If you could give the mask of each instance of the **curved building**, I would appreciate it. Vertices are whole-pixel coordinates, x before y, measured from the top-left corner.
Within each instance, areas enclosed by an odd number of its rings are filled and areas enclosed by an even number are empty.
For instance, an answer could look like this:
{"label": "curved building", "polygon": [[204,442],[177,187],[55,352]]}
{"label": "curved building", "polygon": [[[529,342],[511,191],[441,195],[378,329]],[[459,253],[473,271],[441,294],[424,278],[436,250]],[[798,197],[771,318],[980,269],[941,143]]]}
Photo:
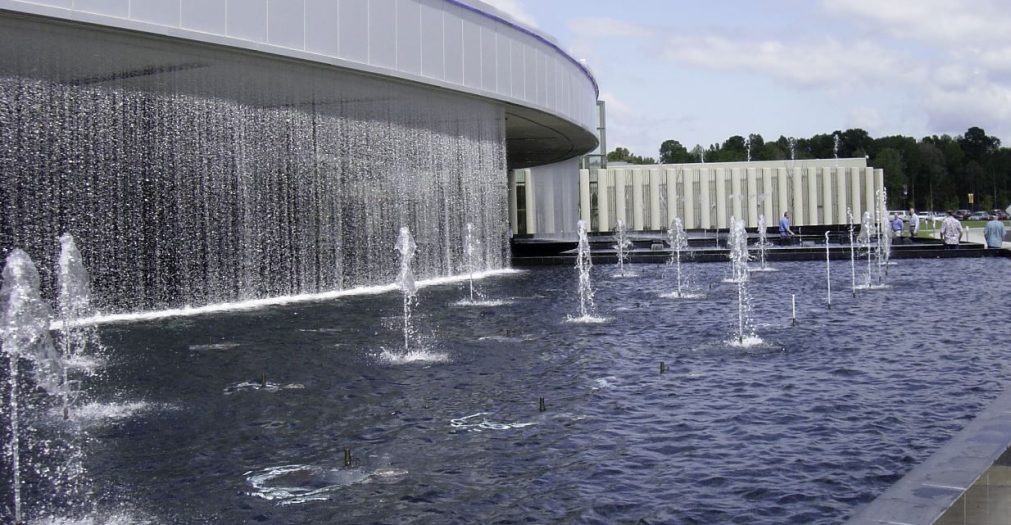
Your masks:
{"label": "curved building", "polygon": [[0,0],[0,30],[4,36],[0,73],[0,251],[23,247],[49,276],[61,233],[74,234],[92,273],[99,302],[106,310],[152,309],[323,291],[392,281],[396,271],[393,247],[399,226],[410,226],[419,247],[417,270],[422,277],[457,273],[464,269],[462,244],[467,222],[480,234],[480,267],[499,268],[508,260],[507,170],[556,163],[582,154],[596,147],[597,87],[591,74],[550,39],[480,2],[465,0]]}

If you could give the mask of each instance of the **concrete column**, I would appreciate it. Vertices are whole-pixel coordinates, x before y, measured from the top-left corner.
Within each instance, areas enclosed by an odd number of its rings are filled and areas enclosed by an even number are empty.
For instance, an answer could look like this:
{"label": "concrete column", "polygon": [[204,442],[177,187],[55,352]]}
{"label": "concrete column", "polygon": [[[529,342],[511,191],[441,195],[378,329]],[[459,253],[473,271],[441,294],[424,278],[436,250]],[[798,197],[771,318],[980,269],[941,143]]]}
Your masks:
{"label": "concrete column", "polygon": [[598,183],[597,182],[598,193],[598,231],[610,231],[609,195],[609,189],[612,185],[613,178],[611,177],[608,169],[597,169]]}
{"label": "concrete column", "polygon": [[731,170],[731,212],[734,218],[739,219],[743,219],[743,204],[745,197],[740,169],[735,168]]}
{"label": "concrete column", "polygon": [[677,170],[673,168],[665,168],[662,175],[666,178],[667,194],[668,224],[663,226],[667,228],[677,215],[677,201],[680,197],[677,191],[676,183],[677,181]]}
{"label": "concrete column", "polygon": [[836,214],[833,213],[834,190],[835,186],[832,183],[834,170],[829,167],[818,168],[821,173],[820,181],[822,188],[823,212],[821,218],[821,224],[831,224],[835,223]]}
{"label": "concrete column", "polygon": [[694,178],[696,170],[685,168],[682,173],[682,178],[684,186],[683,206],[684,212],[683,222],[685,229],[700,227],[695,216],[694,201],[698,196],[694,194],[692,181]]}
{"label": "concrete column", "polygon": [[803,181],[803,169],[794,167],[791,174],[793,188],[791,218],[792,218],[791,225],[802,226],[806,224],[805,206],[802,179]]}
{"label": "concrete column", "polygon": [[[772,168],[762,168],[763,187],[764,197],[763,206],[761,206],[759,213],[765,216],[767,226],[777,220],[773,206],[773,196],[777,190],[773,188],[772,179]],[[757,225],[757,217],[756,222]]]}
{"label": "concrete column", "polygon": [[648,229],[659,230],[667,229],[660,219],[660,183],[662,174],[659,168],[653,168],[648,171],[648,180],[651,188],[650,197],[650,222],[647,226]]}
{"label": "concrete column", "polygon": [[623,168],[615,168],[614,172],[615,198],[615,213],[616,217],[614,217],[611,226],[612,231],[616,226],[618,219],[626,223],[626,229],[628,228],[625,201],[626,203],[625,191],[627,170]]}
{"label": "concrete column", "polygon": [[727,213],[727,203],[729,195],[727,191],[725,174],[722,168],[716,169],[716,193],[717,215],[717,228],[728,228]]}
{"label": "concrete column", "polygon": [[876,190],[878,190],[875,183],[874,168],[868,167],[863,169],[863,182],[865,190],[866,206],[867,210],[871,212],[872,220],[877,221],[879,217],[878,212],[878,207],[876,202],[877,198],[875,194]]}
{"label": "concrete column", "polygon": [[579,178],[580,204],[579,208],[580,212],[580,220],[584,221],[588,230],[591,225],[591,201],[589,177],[589,169],[579,169]]}
{"label": "concrete column", "polygon": [[514,234],[518,233],[517,228],[518,215],[517,214],[517,192],[515,171],[510,170],[507,175],[509,195],[508,193],[509,203],[509,211],[510,231]]}
{"label": "concrete column", "polygon": [[835,168],[833,171],[835,172],[836,192],[835,196],[837,208],[836,222],[839,224],[848,224],[847,208],[849,205],[849,199],[847,199],[847,189],[846,170],[843,168]]}
{"label": "concrete column", "polygon": [[633,223],[629,229],[636,231],[640,231],[645,230],[643,209],[644,211],[643,193],[644,177],[642,168],[636,168],[632,170],[633,192]]}
{"label": "concrete column", "polygon": [[525,192],[526,190],[527,224],[527,234],[533,234],[537,233],[536,208],[534,186],[534,175],[532,170],[527,169],[523,170],[526,176]]}
{"label": "concrete column", "polygon": [[854,217],[854,223],[860,224],[862,220],[863,209],[861,204],[862,198],[861,182],[862,174],[862,169],[858,168],[849,168],[850,186],[850,196],[852,212]]}
{"label": "concrete column", "polygon": [[814,167],[809,167],[804,170],[806,172],[808,183],[808,193],[806,197],[808,216],[808,225],[815,225],[820,224],[818,213],[818,168]]}
{"label": "concrete column", "polygon": [[760,197],[758,189],[756,168],[746,168],[747,192],[747,221],[746,223],[748,227],[753,227],[757,226],[758,216],[758,204]]}
{"label": "concrete column", "polygon": [[699,187],[699,213],[701,214],[700,227],[706,229],[710,229],[714,226],[711,222],[711,201],[713,196],[710,194],[709,187],[713,174],[713,170],[709,168],[700,168]]}
{"label": "concrete column", "polygon": [[778,186],[777,190],[779,207],[770,218],[770,224],[778,223],[779,218],[783,216],[783,212],[790,211],[793,216],[795,214],[790,207],[790,197],[788,193],[789,186],[787,180],[790,172],[785,168],[776,168],[778,181]]}

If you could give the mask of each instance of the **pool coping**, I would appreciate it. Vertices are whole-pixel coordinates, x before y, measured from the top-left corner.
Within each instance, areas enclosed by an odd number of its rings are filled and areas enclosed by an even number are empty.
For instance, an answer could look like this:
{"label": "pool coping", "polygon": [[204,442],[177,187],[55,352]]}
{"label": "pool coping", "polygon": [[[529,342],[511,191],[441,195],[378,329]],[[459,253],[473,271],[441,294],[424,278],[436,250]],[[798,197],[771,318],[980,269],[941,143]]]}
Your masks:
{"label": "pool coping", "polygon": [[1005,383],[1003,393],[939,449],[847,521],[845,525],[931,525],[941,517],[994,463],[1011,445],[1011,390]]}

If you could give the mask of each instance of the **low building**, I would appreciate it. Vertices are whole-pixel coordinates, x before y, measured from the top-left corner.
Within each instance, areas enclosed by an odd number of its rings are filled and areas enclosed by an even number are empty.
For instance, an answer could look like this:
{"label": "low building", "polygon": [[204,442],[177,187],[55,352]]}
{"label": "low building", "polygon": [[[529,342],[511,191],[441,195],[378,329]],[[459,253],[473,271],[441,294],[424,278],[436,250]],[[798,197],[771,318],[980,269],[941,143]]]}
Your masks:
{"label": "low building", "polygon": [[864,211],[875,212],[883,190],[883,170],[867,166],[866,158],[655,165],[627,165],[577,171],[568,163],[513,171],[510,175],[510,215],[514,233],[548,236],[573,232],[579,219],[586,221],[592,231],[611,231],[620,218],[634,231],[665,231],[676,216],[682,218],[686,229],[726,229],[732,217],[744,218],[748,227],[756,227],[763,214],[767,225],[774,226],[785,211],[789,211],[793,226],[849,224],[851,215],[858,224]]}

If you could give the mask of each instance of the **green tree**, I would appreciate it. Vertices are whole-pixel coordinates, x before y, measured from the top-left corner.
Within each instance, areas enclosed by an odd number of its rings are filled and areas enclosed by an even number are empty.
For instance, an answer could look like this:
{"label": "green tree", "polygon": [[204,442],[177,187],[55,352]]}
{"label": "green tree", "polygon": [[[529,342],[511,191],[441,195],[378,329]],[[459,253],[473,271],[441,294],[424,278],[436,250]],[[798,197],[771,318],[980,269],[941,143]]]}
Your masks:
{"label": "green tree", "polygon": [[631,156],[631,152],[627,148],[621,147],[616,147],[615,149],[607,154],[607,160],[610,161],[620,162],[623,161],[627,162]]}
{"label": "green tree", "polygon": [[720,147],[720,161],[730,162],[733,161],[747,161],[747,147],[745,138],[739,135],[735,135],[728,138]]}
{"label": "green tree", "polygon": [[694,162],[691,154],[680,142],[670,139],[663,142],[660,147],[659,154],[660,162],[664,164],[677,164]]}
{"label": "green tree", "polygon": [[905,197],[904,193],[907,183],[904,164],[901,154],[896,150],[892,148],[885,148],[880,150],[872,162],[873,167],[884,170],[884,185],[888,195],[888,201],[887,205],[891,208],[898,207]]}

